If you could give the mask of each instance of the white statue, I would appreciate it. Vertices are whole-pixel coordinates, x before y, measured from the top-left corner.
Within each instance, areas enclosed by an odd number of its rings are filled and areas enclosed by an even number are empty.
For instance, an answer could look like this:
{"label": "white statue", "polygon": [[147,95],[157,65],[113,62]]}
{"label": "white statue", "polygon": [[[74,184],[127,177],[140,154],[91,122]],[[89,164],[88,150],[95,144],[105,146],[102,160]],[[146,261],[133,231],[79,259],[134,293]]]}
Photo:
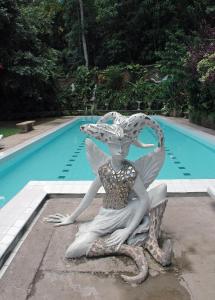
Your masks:
{"label": "white statue", "polygon": [[[52,215],[45,219],[49,222],[57,223],[56,226],[61,226],[74,223],[78,217],[92,202],[101,186],[103,186],[106,192],[103,201],[103,205],[97,215],[91,222],[81,225],[75,239],[68,248],[66,252],[66,258],[75,258],[83,256],[93,257],[114,254],[124,254],[133,258],[139,269],[139,274],[131,277],[122,275],[123,279],[131,283],[140,283],[146,278],[148,271],[148,265],[144,255],[143,248],[149,251],[156,261],[160,263],[164,266],[170,264],[171,260],[171,245],[169,240],[164,243],[163,250],[159,248],[157,240],[160,232],[160,225],[167,201],[166,196],[166,185],[162,184],[152,189],[148,192],[146,190],[158,174],[161,168],[165,157],[163,133],[159,125],[147,115],[140,113],[127,117],[115,112],[110,112],[105,115],[95,124],[90,124],[81,126],[81,130],[101,141],[105,142],[109,146],[111,157],[102,152],[90,139],[86,139],[87,155],[96,177],[87,193],[75,211],[70,215],[65,216],[60,214]],[[131,144],[141,147],[152,147],[152,144],[144,144],[137,139],[141,129],[146,126],[153,128],[158,138],[158,145],[154,151],[133,162],[125,160]],[[108,120],[113,120],[113,124],[106,124]]]}

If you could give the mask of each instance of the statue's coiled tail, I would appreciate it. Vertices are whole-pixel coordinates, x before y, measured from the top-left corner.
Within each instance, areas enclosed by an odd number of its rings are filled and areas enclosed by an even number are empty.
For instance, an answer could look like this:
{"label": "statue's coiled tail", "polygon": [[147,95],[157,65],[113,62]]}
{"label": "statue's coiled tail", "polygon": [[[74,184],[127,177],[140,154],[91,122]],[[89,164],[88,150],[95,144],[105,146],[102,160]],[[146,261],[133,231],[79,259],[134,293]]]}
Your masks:
{"label": "statue's coiled tail", "polygon": [[137,246],[132,246],[124,244],[117,248],[113,246],[111,247],[107,247],[104,239],[98,239],[91,245],[90,249],[87,254],[88,257],[97,257],[101,256],[118,255],[125,255],[133,259],[136,264],[138,268],[139,272],[137,275],[133,276],[121,275],[122,278],[127,282],[131,284],[138,284],[143,282],[146,278],[148,274],[148,264],[146,259],[142,248]]}
{"label": "statue's coiled tail", "polygon": [[167,266],[171,263],[172,253],[172,245],[170,240],[165,240],[165,241],[162,248],[160,248],[158,243],[158,239],[160,235],[160,227],[164,212],[166,207],[167,201],[167,199],[165,199],[152,208],[150,212],[150,223],[149,236],[144,246],[152,256],[155,260],[163,266]]}

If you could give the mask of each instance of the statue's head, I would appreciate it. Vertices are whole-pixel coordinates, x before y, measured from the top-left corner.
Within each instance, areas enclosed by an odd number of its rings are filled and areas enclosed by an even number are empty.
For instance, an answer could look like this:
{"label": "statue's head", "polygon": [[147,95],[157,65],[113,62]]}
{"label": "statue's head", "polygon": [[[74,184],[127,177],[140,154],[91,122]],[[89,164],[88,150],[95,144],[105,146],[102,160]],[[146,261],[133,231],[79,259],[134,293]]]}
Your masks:
{"label": "statue's head", "polygon": [[[158,145],[161,147],[163,143],[163,135],[159,125],[153,120],[148,116],[142,113],[138,113],[128,117],[122,115],[116,112],[110,112],[101,117],[96,124],[87,124],[80,127],[81,130],[95,138],[107,144],[109,147],[111,154],[122,159],[126,157],[128,153],[131,144],[141,147],[141,142],[138,142],[138,136],[143,127],[148,126],[153,128],[161,132]],[[114,121],[111,125],[106,122],[110,120]]]}

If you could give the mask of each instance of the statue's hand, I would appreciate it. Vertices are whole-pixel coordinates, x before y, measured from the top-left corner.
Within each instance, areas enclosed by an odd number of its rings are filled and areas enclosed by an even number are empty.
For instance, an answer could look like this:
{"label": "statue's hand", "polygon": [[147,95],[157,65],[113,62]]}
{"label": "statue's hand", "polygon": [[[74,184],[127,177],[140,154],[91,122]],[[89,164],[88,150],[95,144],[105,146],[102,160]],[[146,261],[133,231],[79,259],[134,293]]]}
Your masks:
{"label": "statue's hand", "polygon": [[111,234],[111,235],[106,241],[106,245],[109,247],[113,246],[117,246],[118,249],[125,241],[126,241],[130,234],[129,230],[126,228],[122,229],[117,230]]}
{"label": "statue's hand", "polygon": [[44,218],[44,221],[50,223],[57,223],[53,226],[63,226],[74,223],[75,220],[71,217],[73,216],[66,214],[68,215],[63,215],[59,213],[54,214],[56,215],[49,215],[48,217]]}

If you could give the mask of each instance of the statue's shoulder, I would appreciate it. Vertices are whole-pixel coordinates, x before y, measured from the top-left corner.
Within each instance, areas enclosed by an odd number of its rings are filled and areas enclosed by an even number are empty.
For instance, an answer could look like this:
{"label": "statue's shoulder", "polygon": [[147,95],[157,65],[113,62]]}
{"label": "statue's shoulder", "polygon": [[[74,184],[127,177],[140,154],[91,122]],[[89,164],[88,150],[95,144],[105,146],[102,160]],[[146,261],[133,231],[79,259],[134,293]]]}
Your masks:
{"label": "statue's shoulder", "polygon": [[100,166],[98,170],[98,174],[100,175],[104,173],[106,173],[106,171],[110,169],[110,160],[108,160],[108,161],[104,163],[104,164]]}

